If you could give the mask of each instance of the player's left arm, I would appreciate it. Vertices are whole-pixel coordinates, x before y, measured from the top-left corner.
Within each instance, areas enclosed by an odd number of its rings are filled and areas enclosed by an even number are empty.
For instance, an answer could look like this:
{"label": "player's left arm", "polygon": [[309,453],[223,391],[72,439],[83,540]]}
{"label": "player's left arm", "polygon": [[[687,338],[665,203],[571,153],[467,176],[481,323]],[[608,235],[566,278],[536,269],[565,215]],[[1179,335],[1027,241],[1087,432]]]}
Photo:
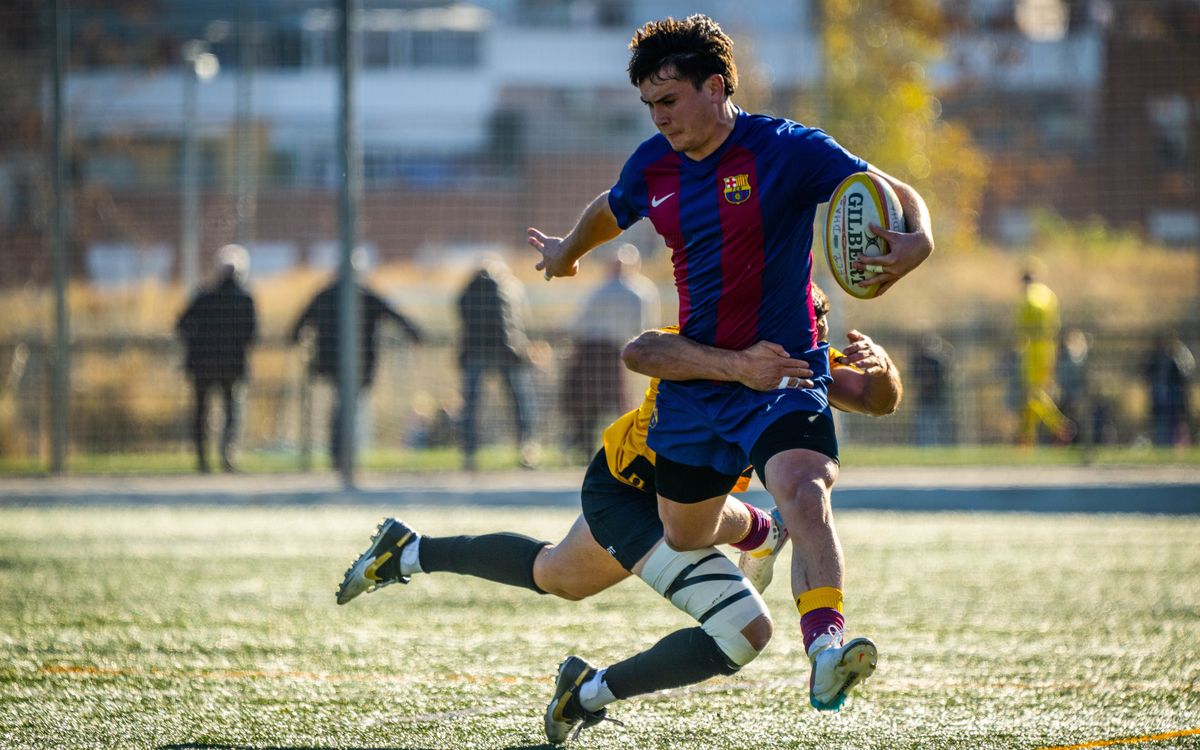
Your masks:
{"label": "player's left arm", "polygon": [[705,379],[740,383],[754,390],[765,391],[777,389],[786,378],[788,387],[811,388],[813,372],[807,360],[791,357],[783,347],[771,342],[761,341],[741,351],[721,349],[697,343],[681,335],[660,330],[648,330],[626,344],[621,355],[626,366],[635,372],[664,380],[683,381]]}
{"label": "player's left arm", "polygon": [[834,367],[832,372],[833,382],[829,388],[829,395],[832,405],[841,410],[875,416],[882,416],[893,413],[901,401],[903,388],[899,370],[884,349],[869,337],[856,330],[850,330],[847,335],[850,343],[843,351],[843,356],[835,363],[851,366]]}
{"label": "player's left arm", "polygon": [[581,258],[596,247],[619,236],[623,231],[609,204],[609,190],[599,195],[588,205],[572,230],[564,237],[550,236],[533,227],[527,229],[527,242],[542,254],[542,260],[536,264],[535,269],[543,271],[546,280],[556,277],[575,276],[578,271],[578,263]]}
{"label": "player's left arm", "polygon": [[[887,230],[872,224],[871,231],[888,241],[889,251],[886,255],[871,258],[871,263],[880,267],[882,271],[869,278],[867,282],[880,284],[878,294],[882,294],[889,290],[898,280],[912,271],[931,255],[934,249],[934,243],[931,217],[925,201],[913,187],[871,165],[869,169],[889,183],[895,191],[902,207],[907,231],[903,232]],[[863,263],[855,263],[860,268]]]}

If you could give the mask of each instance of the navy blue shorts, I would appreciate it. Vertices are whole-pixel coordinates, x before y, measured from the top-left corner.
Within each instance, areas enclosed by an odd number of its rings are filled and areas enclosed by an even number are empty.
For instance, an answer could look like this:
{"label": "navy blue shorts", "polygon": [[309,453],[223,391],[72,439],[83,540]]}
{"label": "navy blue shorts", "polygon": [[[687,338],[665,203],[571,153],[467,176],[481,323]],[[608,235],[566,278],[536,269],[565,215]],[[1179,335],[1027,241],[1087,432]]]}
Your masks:
{"label": "navy blue shorts", "polygon": [[[708,467],[724,475],[737,475],[752,463],[751,453],[767,429],[787,415],[803,413],[806,419],[813,414],[832,419],[827,390],[832,378],[829,373],[828,345],[824,343],[804,355],[814,372],[814,387],[810,389],[777,389],[769,391],[756,391],[738,384],[700,381],[679,382],[661,381],[647,442],[654,451],[676,463],[696,467]],[[815,449],[828,453],[827,441],[823,436]],[[808,447],[801,436],[793,447]],[[831,457],[836,458],[836,448]]]}
{"label": "navy blue shorts", "polygon": [[609,470],[606,454],[603,447],[596,455],[587,469],[581,491],[583,514],[595,540],[612,555],[625,570],[630,570],[664,536],[663,525],[658,515],[653,466],[646,462],[647,470],[638,472],[638,476],[649,477],[643,489],[635,488],[616,479]]}

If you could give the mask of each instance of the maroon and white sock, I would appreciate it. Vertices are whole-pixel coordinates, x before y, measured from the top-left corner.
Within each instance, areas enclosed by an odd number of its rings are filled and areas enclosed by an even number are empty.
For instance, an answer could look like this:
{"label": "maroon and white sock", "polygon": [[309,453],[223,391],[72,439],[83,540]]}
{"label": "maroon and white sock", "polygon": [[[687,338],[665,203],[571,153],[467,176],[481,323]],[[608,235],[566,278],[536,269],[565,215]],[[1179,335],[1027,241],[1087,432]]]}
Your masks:
{"label": "maroon and white sock", "polygon": [[827,607],[821,607],[808,612],[801,616],[801,626],[806,654],[816,639],[828,632],[831,626],[840,632],[844,629],[844,618],[842,613],[835,608]]}
{"label": "maroon and white sock", "polygon": [[769,514],[753,506],[743,502],[751,515],[751,528],[746,537],[732,546],[742,551],[752,551],[758,548],[767,540],[771,527],[772,520]]}

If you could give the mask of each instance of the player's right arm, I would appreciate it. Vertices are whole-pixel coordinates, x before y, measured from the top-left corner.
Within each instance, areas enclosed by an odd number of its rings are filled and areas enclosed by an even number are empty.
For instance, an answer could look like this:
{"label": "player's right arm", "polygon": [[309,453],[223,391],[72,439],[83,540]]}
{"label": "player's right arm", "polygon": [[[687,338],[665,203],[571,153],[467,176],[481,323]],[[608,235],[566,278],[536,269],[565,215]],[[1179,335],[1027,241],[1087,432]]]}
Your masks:
{"label": "player's right arm", "polygon": [[620,235],[622,231],[609,205],[609,191],[605,191],[595,198],[584,211],[574,228],[564,237],[548,236],[532,226],[527,230],[529,244],[542,253],[542,260],[534,267],[544,272],[546,278],[574,276],[578,270],[578,261],[592,249]]}
{"label": "player's right arm", "polygon": [[863,284],[880,284],[877,295],[881,295],[893,286],[898,280],[912,271],[931,255],[934,249],[931,217],[927,206],[921,195],[912,187],[872,165],[870,170],[888,182],[896,193],[902,207],[907,231],[891,231],[872,225],[872,231],[887,240],[889,251],[878,259],[872,259],[872,263],[877,263],[883,270],[863,282]]}
{"label": "player's right arm", "polygon": [[813,373],[806,360],[792,358],[782,346],[771,342],[761,341],[744,350],[736,351],[721,349],[700,344],[678,334],[660,330],[649,330],[627,343],[621,355],[626,367],[636,372],[665,380],[683,381],[692,380],[711,380],[737,382],[757,391],[778,389],[783,378],[796,378],[789,385],[793,387],[811,388]]}

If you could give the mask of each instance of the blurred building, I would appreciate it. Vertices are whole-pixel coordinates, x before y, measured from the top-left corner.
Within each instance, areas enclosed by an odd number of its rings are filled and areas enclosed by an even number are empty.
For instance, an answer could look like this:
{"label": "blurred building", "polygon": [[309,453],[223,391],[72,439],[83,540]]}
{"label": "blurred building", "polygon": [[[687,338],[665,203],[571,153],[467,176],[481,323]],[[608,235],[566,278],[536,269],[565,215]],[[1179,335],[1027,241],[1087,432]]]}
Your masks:
{"label": "blurred building", "polygon": [[1191,0],[941,0],[951,26],[950,51],[939,71],[945,116],[965,122],[981,146],[993,157],[985,229],[1002,241],[1020,245],[1031,232],[1035,211],[1049,209],[1074,220],[1098,216],[1114,226],[1140,225],[1149,237],[1163,243],[1194,246],[1200,243],[1200,51],[1200,4]]}
{"label": "blurred building", "polygon": [[[365,192],[360,233],[384,260],[519,237],[527,225],[566,226],[582,204],[613,179],[626,154],[653,130],[626,77],[627,45],[632,28],[650,18],[708,11],[739,39],[739,62],[769,86],[768,104],[816,89],[821,79],[819,3],[649,0],[481,0],[469,3],[380,0],[364,4],[361,72],[357,100],[363,147]],[[220,62],[220,74],[197,88],[194,128],[200,142],[203,249],[237,239],[251,247],[259,273],[324,259],[336,232],[337,15],[327,0],[125,1],[74,6],[71,19],[71,69],[66,90],[71,132],[77,269],[128,267],[128,274],[171,275],[180,234],[179,183],[185,98],[179,51],[187,40],[202,40]],[[1019,245],[1029,235],[1035,210],[1048,208],[1072,219],[1098,214],[1113,222],[1139,224],[1160,241],[1200,243],[1200,5],[1192,0],[940,0],[947,23],[946,56],[932,72],[946,116],[965,122],[993,160],[983,228],[993,237]],[[38,159],[0,142],[0,225],[33,224]],[[39,271],[43,246],[38,233],[13,231],[5,241],[17,262],[0,264],[0,284]],[[45,23],[38,3],[24,2],[31,29]],[[42,95],[35,87],[23,100],[36,109]],[[631,239],[653,250],[652,237]]]}

